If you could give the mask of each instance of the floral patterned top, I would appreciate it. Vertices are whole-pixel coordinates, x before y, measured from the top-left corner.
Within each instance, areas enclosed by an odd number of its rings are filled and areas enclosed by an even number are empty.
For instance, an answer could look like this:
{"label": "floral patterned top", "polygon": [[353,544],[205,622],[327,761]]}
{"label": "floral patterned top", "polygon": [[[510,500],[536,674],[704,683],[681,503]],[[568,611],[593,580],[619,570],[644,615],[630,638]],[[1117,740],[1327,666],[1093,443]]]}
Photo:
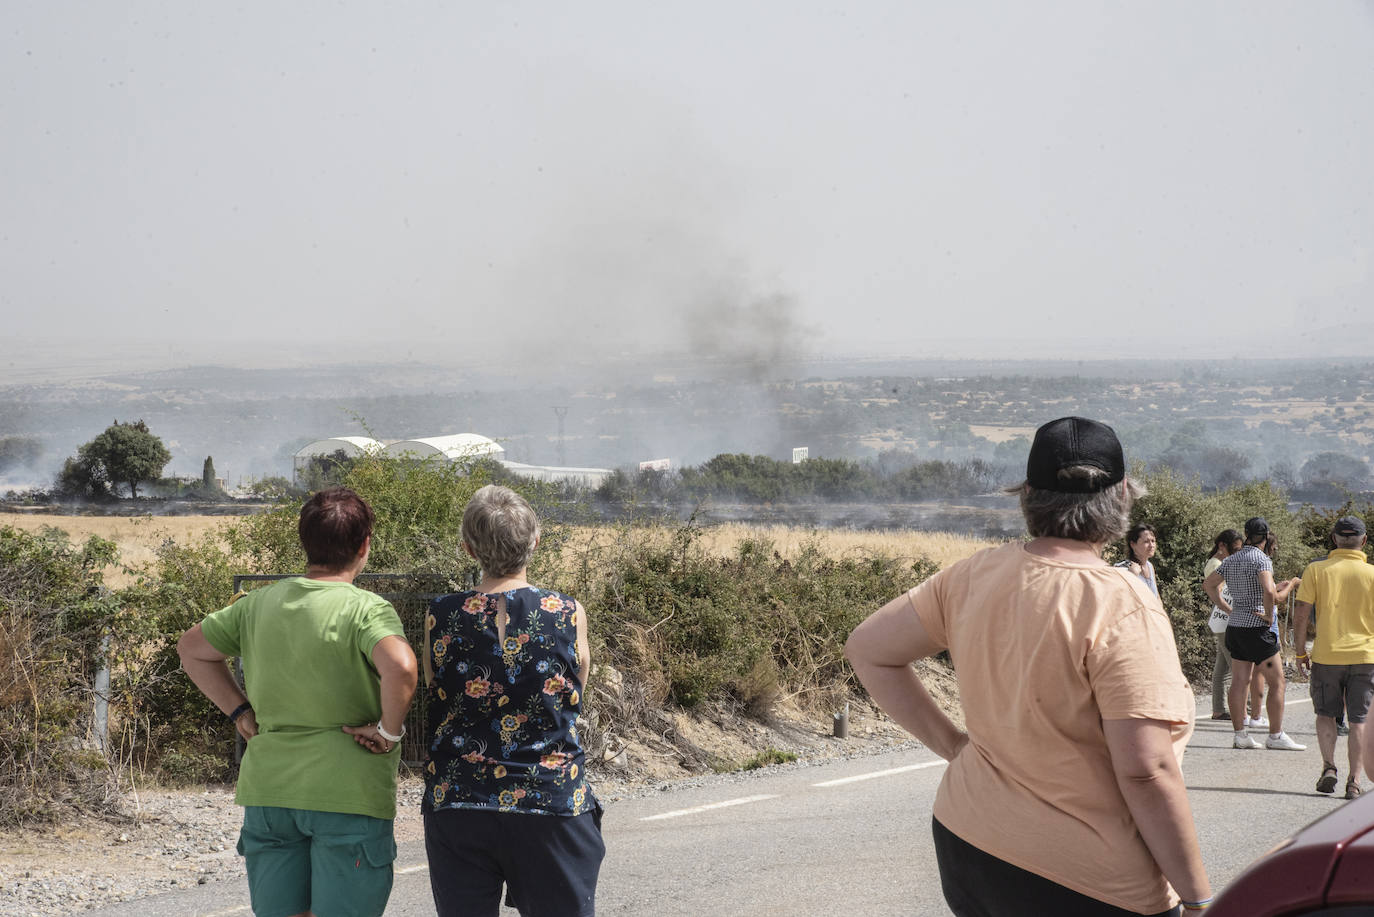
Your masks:
{"label": "floral patterned top", "polygon": [[[525,587],[497,594],[468,591],[439,597],[431,603],[427,620],[429,653],[433,676],[429,690],[426,721],[429,744],[423,812],[457,808],[572,816],[593,810],[598,805],[586,781],[584,752],[579,743],[576,721],[581,706],[576,648],[577,606],[572,598],[550,590]],[[508,621],[503,642],[498,640],[497,617],[500,596],[505,596]]]}

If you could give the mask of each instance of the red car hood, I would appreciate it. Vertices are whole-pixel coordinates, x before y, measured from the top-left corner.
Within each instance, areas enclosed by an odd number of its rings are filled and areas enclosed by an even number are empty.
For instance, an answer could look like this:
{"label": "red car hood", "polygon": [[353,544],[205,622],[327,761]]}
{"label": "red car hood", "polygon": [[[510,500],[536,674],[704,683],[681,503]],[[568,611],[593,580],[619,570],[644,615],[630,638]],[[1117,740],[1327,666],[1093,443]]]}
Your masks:
{"label": "red car hood", "polygon": [[1207,913],[1209,917],[1280,917],[1319,907],[1354,904],[1374,904],[1374,792],[1344,805],[1313,822],[1250,865],[1228,885]]}

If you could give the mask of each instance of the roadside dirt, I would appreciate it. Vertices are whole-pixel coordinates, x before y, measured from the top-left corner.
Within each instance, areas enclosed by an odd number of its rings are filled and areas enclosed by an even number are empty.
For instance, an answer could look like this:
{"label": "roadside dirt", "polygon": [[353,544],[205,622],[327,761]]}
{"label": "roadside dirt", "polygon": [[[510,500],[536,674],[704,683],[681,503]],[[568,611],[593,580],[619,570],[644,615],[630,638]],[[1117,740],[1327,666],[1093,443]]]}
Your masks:
{"label": "roadside dirt", "polygon": [[[242,811],[234,804],[232,786],[214,786],[190,789],[131,787],[121,799],[121,816],[112,819],[72,816],[52,825],[0,832],[0,913],[37,917],[75,913],[180,887],[216,882],[243,874],[242,861],[235,850]],[[833,716],[802,713],[783,704],[765,722],[718,714],[665,713],[656,721],[663,729],[654,734],[641,730],[603,752],[603,760],[588,765],[595,791],[605,804],[719,768],[736,768],[769,749],[797,756],[799,761],[868,755],[915,744],[907,733],[865,704],[850,704],[847,738],[835,738]],[[423,782],[412,775],[402,780],[395,828],[399,842],[422,838],[420,811]],[[942,705],[957,711],[952,674],[930,664],[922,677]]]}
{"label": "roadside dirt", "polygon": [[[52,825],[0,832],[0,914],[33,917],[73,913],[182,886],[211,883],[243,873],[242,861],[235,851],[241,815],[230,786],[173,789],[143,786],[126,788],[118,816],[109,819],[69,815]],[[783,699],[763,720],[742,717],[729,710],[639,712],[632,698],[607,697],[613,710],[619,703],[640,726],[607,732],[589,746],[589,770],[596,793],[606,803],[715,770],[733,770],[772,750],[802,761],[866,755],[913,744],[910,736],[863,703],[850,703],[847,738],[834,737],[833,709],[806,711]],[[30,529],[57,525],[78,541],[94,533],[119,543],[124,565],[107,570],[107,584],[126,585],[132,568],[146,568],[165,539],[190,544],[226,523],[225,517],[75,517],[0,513],[0,524]],[[902,555],[938,557],[944,563],[967,555],[987,543],[940,534],[830,533],[840,550],[873,545]],[[403,781],[398,800],[397,836],[401,841],[421,838],[420,804],[423,783],[412,777]],[[922,664],[923,679],[941,706],[959,716],[952,673],[930,662]],[[749,531],[773,539],[784,553],[796,549],[797,532],[776,527]],[[734,528],[716,534],[728,545],[741,536]]]}

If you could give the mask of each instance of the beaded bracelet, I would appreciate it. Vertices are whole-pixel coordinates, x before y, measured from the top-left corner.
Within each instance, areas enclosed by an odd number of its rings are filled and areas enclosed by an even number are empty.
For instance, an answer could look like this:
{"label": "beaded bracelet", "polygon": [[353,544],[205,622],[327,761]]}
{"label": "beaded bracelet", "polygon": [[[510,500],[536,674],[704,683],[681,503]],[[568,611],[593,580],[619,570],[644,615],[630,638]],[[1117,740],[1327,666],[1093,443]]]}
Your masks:
{"label": "beaded bracelet", "polygon": [[374,727],[380,736],[393,744],[401,741],[406,734],[406,728],[403,722],[402,729],[399,735],[392,735],[386,731],[379,720]]}

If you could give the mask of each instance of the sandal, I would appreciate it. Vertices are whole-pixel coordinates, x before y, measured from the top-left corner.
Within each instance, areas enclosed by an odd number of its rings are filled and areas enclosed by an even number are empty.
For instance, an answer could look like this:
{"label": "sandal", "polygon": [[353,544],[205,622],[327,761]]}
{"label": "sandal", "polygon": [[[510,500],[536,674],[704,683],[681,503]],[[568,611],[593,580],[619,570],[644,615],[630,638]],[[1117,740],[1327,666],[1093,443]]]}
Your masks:
{"label": "sandal", "polygon": [[1358,781],[1352,780],[1347,782],[1346,786],[1345,799],[1350,800],[1358,798],[1363,793]]}
{"label": "sandal", "polygon": [[1316,785],[1316,791],[1325,794],[1329,794],[1333,793],[1336,787],[1338,779],[1338,768],[1333,764],[1327,763],[1324,766],[1320,777]]}

